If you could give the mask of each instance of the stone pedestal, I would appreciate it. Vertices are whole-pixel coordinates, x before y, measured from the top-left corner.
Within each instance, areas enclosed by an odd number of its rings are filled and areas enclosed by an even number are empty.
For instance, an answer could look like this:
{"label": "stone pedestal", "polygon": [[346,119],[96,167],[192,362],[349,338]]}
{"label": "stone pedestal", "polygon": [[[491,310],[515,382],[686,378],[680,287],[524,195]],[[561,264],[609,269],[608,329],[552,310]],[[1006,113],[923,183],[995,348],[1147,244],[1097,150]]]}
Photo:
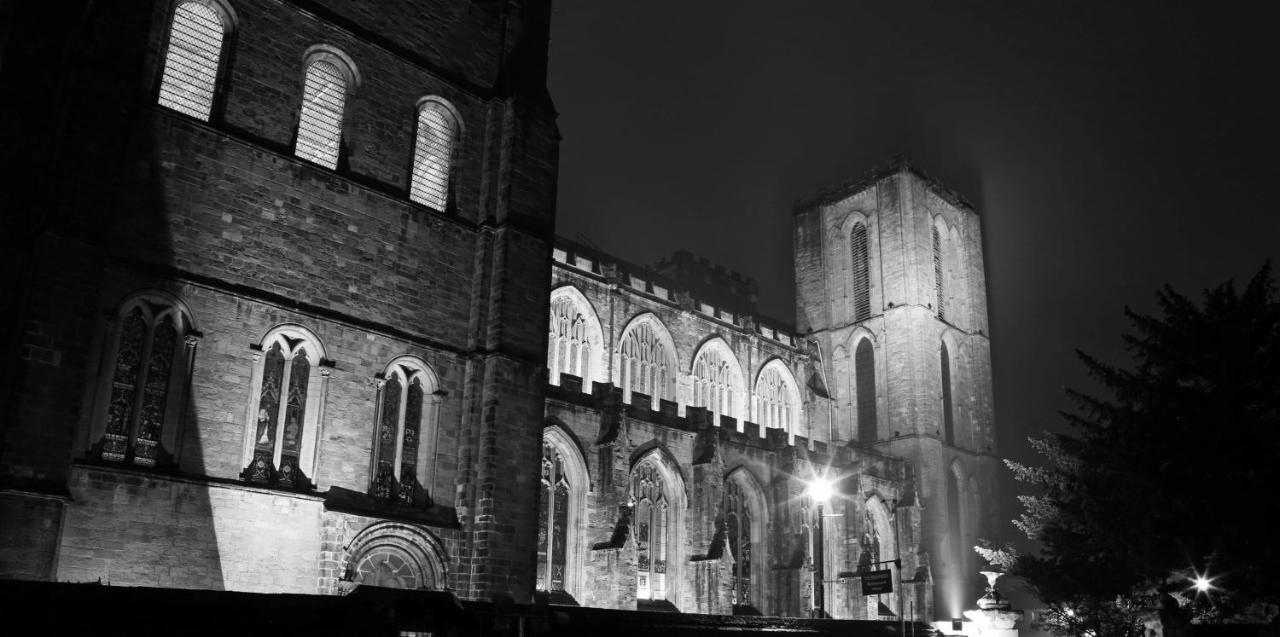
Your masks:
{"label": "stone pedestal", "polygon": [[985,595],[977,600],[977,609],[964,611],[964,615],[972,624],[972,629],[965,633],[980,637],[1018,637],[1018,626],[1024,615],[1023,611],[1010,609],[1010,604],[997,590],[996,581],[1002,573],[991,571],[981,572],[988,579],[988,587]]}

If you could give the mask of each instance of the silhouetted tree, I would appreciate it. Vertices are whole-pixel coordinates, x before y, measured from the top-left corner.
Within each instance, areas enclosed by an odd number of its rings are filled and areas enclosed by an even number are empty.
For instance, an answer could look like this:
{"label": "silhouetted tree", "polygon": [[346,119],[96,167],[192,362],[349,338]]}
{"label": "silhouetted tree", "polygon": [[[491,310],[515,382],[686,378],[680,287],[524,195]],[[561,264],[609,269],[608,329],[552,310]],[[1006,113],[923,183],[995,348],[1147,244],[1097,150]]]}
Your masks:
{"label": "silhouetted tree", "polygon": [[[1123,337],[1133,365],[1116,368],[1078,351],[1091,377],[1101,383],[1105,398],[1067,391],[1078,412],[1065,414],[1072,431],[1031,440],[1046,462],[1042,467],[1006,461],[1018,480],[1039,487],[1040,494],[1020,497],[1026,511],[1014,523],[1041,547],[1038,553],[1020,556],[979,548],[981,554],[1007,563],[1050,608],[1046,624],[1060,634],[1140,635],[1145,618],[1195,617],[1204,620],[1250,617],[1263,621],[1274,621],[1280,601],[1280,565],[1277,558],[1280,512],[1280,306],[1269,262],[1253,277],[1242,294],[1229,282],[1207,291],[1201,305],[1165,286],[1158,294],[1159,313],[1149,316],[1125,310],[1134,332]],[[1192,580],[1198,575],[1212,579],[1209,593],[1196,593]]]}

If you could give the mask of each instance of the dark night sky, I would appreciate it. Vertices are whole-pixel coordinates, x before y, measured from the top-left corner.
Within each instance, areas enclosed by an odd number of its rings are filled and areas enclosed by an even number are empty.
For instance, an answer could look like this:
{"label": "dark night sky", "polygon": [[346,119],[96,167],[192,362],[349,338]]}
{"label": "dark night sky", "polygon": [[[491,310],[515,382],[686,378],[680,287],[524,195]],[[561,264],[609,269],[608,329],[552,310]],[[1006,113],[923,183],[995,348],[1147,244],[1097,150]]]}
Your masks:
{"label": "dark night sky", "polygon": [[[643,265],[684,247],[759,280],[764,313],[793,319],[792,204],[795,199],[853,178],[900,152],[974,203],[983,219],[990,308],[997,423],[1002,455],[1028,459],[1025,435],[1060,426],[1065,386],[1090,389],[1072,350],[1079,348],[1111,361],[1124,361],[1119,334],[1127,328],[1121,308],[1152,309],[1155,290],[1165,282],[1199,297],[1199,290],[1233,277],[1242,282],[1268,258],[1280,257],[1280,229],[1271,188],[1278,182],[1276,76],[1268,19],[1200,2],[1181,7],[1122,3],[800,2],[654,2],[559,0],[553,17],[550,86],[560,112],[561,146],[558,233],[571,239],[583,235],[611,254]],[[1007,483],[1003,505],[1008,519],[1017,512]]]}

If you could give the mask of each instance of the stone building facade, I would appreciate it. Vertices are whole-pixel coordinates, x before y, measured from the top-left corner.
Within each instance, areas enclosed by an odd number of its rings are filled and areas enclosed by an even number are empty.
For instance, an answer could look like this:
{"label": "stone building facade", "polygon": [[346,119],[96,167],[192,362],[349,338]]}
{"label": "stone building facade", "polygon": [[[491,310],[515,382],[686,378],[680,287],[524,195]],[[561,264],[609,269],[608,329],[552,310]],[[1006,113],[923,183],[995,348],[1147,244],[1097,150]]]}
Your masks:
{"label": "stone building facade", "polygon": [[[156,0],[119,6],[22,4],[7,8],[0,37],[0,118],[12,143],[0,150],[15,186],[3,189],[5,278],[4,407],[0,412],[0,578],[277,593],[342,594],[358,586],[451,590],[464,599],[549,597],[604,608],[807,616],[815,605],[815,567],[825,573],[825,608],[835,618],[949,617],[973,566],[968,546],[993,523],[995,461],[981,235],[974,210],[910,166],[899,165],[800,205],[796,210],[797,326],[758,315],[754,282],[683,253],[644,268],[553,237],[558,134],[545,83],[550,6],[543,0],[433,0],[391,5],[337,0]],[[806,484],[824,475],[836,485],[821,524]],[[862,596],[865,573],[890,568],[893,593]]]}

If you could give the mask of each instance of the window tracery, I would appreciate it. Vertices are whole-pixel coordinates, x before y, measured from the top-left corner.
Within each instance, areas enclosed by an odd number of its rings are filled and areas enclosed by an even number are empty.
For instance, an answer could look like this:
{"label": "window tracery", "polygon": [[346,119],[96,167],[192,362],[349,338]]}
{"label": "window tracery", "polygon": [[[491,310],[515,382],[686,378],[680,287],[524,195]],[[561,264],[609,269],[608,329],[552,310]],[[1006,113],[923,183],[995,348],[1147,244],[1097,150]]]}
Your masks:
{"label": "window tracery", "polygon": [[752,533],[753,514],[745,499],[741,486],[735,481],[729,480],[725,484],[726,537],[735,560],[732,571],[732,604],[737,605],[752,605],[755,598],[755,592],[752,588],[752,561],[756,539]]}
{"label": "window tracery", "polygon": [[370,495],[379,500],[397,504],[426,506],[430,504],[430,494],[426,487],[429,461],[433,455],[434,435],[437,425],[439,398],[436,394],[437,384],[434,374],[420,359],[408,356],[397,359],[390,364],[377,382],[379,389]]}
{"label": "window tracery", "polygon": [[657,460],[645,460],[634,470],[632,480],[632,498],[635,503],[635,516],[634,523],[637,552],[637,598],[658,600],[667,598],[667,580],[669,523],[672,513],[661,473],[655,464]]}
{"label": "window tracery", "polygon": [[[587,318],[574,301],[567,296],[560,296],[552,300],[548,346],[548,366],[553,384],[558,384],[560,374],[567,373],[583,378],[584,385],[591,381],[592,345],[588,337],[588,325]],[[624,345],[624,357],[628,351]]]}
{"label": "window tracery", "polygon": [[705,345],[699,352],[693,364],[693,405],[705,408],[713,414],[715,424],[719,425],[721,416],[738,417],[738,397],[742,392],[741,374],[736,360],[723,341],[716,340]]}
{"label": "window tracery", "polygon": [[756,384],[756,422],[765,428],[777,428],[792,433],[797,414],[797,393],[790,375],[780,363],[770,362],[761,372]]}
{"label": "window tracery", "polygon": [[255,367],[246,445],[247,465],[241,473],[242,480],[290,490],[308,490],[311,485],[308,475],[313,471],[314,444],[320,420],[318,412],[323,404],[329,368],[321,365],[323,357],[319,342],[308,332],[296,327],[285,327],[272,330],[255,353]]}
{"label": "window tracery", "polygon": [[668,351],[652,323],[646,321],[638,324],[628,330],[620,347],[620,378],[624,396],[629,402],[631,393],[636,392],[644,393],[650,396],[654,405],[660,400],[673,398],[668,390],[672,371],[670,366],[672,353]]}
{"label": "window tracery", "polygon": [[569,517],[571,485],[566,470],[565,461],[558,449],[544,442],[543,448],[539,511],[536,584],[537,590],[564,591],[566,586],[566,568],[569,543]]}

